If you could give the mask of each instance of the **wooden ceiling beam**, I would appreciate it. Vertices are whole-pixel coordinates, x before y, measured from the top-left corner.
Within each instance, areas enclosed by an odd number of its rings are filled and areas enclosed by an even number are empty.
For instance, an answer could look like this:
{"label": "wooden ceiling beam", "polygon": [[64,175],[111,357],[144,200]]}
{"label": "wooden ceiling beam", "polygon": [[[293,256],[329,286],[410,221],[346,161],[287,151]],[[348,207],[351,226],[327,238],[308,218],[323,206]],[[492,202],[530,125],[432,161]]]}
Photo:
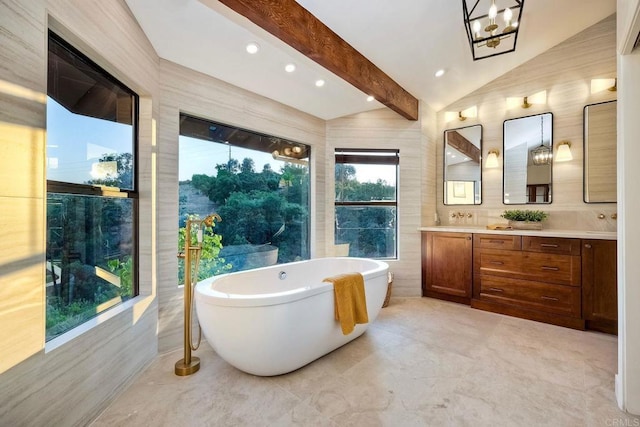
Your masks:
{"label": "wooden ceiling beam", "polygon": [[481,154],[480,149],[471,142],[466,138],[456,131],[446,131],[446,143],[457,150],[464,155],[468,157],[473,161],[477,163],[480,163]]}
{"label": "wooden ceiling beam", "polygon": [[223,4],[246,18],[357,88],[409,120],[418,120],[418,100],[318,19],[294,0],[218,0]]}

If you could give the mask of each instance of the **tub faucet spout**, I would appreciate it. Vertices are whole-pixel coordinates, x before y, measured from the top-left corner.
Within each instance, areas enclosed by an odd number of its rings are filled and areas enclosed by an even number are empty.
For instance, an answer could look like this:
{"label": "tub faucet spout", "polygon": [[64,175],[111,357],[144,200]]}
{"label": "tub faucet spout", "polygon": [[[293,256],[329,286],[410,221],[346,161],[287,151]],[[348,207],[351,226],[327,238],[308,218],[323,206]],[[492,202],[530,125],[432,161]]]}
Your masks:
{"label": "tub faucet spout", "polygon": [[211,226],[214,224],[214,220],[218,222],[221,222],[222,220],[220,216],[216,213],[213,213],[209,215],[203,220],[203,222],[205,225],[210,227]]}

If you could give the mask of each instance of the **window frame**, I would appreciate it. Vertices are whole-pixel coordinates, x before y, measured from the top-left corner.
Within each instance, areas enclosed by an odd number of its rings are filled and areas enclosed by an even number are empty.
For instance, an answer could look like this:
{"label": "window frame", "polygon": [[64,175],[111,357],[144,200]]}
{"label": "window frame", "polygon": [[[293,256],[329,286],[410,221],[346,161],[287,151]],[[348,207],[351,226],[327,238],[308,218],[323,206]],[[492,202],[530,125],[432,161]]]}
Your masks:
{"label": "window frame", "polygon": [[395,248],[394,250],[395,256],[391,257],[380,257],[375,259],[388,260],[395,260],[399,259],[398,246],[398,240],[399,220],[398,211],[399,189],[399,167],[400,149],[382,149],[374,148],[370,149],[362,148],[334,148],[334,155],[335,159],[334,168],[335,173],[335,165],[340,164],[394,165],[396,169],[395,197],[395,201],[385,200],[357,201],[338,201],[335,197],[335,181],[334,184],[334,225],[336,222],[336,207],[351,207],[355,206],[364,207],[395,207]]}
{"label": "window frame", "polygon": [[[90,196],[108,199],[125,198],[132,200],[132,220],[131,256],[133,264],[132,273],[132,299],[140,295],[139,284],[139,252],[140,247],[139,240],[140,227],[139,222],[139,176],[138,172],[139,162],[139,123],[140,101],[138,94],[82,52],[49,28],[47,40],[47,56],[50,51],[48,45],[53,41],[80,61],[92,68],[107,80],[113,83],[132,97],[133,104],[132,109],[132,177],[132,188],[128,189],[94,184],[84,184],[46,179],[46,190],[45,201],[50,193],[54,193],[75,196]],[[47,342],[55,340],[61,336],[78,328],[91,320],[87,319],[61,334],[51,338]],[[92,319],[116,307],[123,305],[121,303],[97,313]],[[49,242],[45,240],[45,247]],[[49,227],[45,223],[45,229]],[[45,211],[45,222],[47,220]]]}

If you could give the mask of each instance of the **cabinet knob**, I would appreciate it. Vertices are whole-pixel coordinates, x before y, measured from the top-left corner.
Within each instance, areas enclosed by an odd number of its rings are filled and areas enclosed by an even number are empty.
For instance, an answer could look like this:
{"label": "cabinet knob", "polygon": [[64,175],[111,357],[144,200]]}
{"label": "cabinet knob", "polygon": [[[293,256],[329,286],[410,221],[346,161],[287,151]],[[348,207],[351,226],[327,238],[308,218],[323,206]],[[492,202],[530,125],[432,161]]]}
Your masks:
{"label": "cabinet knob", "polygon": [[465,239],[470,240],[473,238],[469,236]]}
{"label": "cabinet knob", "polygon": [[585,244],[584,247],[588,249],[589,249],[593,246],[590,244]]}

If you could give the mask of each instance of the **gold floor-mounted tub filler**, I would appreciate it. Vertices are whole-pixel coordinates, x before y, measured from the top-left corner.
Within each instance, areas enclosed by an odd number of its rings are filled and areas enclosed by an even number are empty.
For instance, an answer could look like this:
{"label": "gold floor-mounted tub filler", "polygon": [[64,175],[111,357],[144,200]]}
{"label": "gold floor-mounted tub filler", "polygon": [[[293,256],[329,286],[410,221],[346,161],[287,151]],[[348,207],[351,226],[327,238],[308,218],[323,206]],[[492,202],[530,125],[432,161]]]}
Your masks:
{"label": "gold floor-mounted tub filler", "polygon": [[[204,228],[214,226],[214,220],[221,221],[220,215],[214,213],[202,219],[187,219],[185,233],[185,246],[184,251],[179,253],[178,257],[184,259],[184,358],[175,363],[175,374],[179,376],[188,376],[198,371],[200,367],[200,359],[197,357],[192,357],[191,352],[197,350],[201,341],[201,330],[199,326],[198,339],[196,345],[192,341],[192,318],[194,286],[197,281],[200,258],[202,251]],[[193,243],[194,230],[196,243]]]}

